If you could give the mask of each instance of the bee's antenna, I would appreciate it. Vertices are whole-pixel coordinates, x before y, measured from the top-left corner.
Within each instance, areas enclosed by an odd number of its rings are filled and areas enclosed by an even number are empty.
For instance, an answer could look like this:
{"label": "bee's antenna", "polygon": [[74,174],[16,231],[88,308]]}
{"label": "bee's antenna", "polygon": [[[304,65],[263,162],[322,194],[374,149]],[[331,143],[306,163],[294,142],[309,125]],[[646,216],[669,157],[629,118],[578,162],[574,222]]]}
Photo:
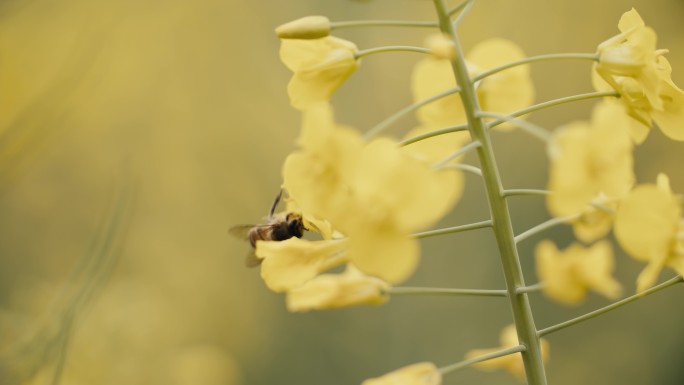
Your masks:
{"label": "bee's antenna", "polygon": [[283,191],[284,190],[280,189],[278,194],[275,199],[270,210],[269,216],[273,216],[278,205],[281,199]]}

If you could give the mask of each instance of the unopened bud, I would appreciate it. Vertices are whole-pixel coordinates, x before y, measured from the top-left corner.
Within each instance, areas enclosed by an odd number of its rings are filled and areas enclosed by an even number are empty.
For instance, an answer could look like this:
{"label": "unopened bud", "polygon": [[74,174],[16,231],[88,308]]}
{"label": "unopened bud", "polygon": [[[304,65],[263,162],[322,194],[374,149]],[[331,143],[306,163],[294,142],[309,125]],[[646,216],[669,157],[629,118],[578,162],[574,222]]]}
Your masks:
{"label": "unopened bud", "polygon": [[456,53],[454,43],[450,38],[445,35],[440,33],[441,34],[434,34],[427,37],[425,41],[425,46],[429,49],[431,54],[439,59],[450,59],[454,58]]}
{"label": "unopened bud", "polygon": [[275,31],[279,38],[284,39],[316,39],[328,36],[330,32],[330,22],[328,18],[324,16],[308,16],[284,24],[277,27]]}

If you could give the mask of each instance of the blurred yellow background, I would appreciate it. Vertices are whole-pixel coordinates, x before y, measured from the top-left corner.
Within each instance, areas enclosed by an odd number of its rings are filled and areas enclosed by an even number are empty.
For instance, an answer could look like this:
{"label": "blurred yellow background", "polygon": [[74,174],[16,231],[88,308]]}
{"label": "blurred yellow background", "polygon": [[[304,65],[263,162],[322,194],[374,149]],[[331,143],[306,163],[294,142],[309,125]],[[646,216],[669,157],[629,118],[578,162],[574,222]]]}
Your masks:
{"label": "blurred yellow background", "polygon": [[[250,2],[246,1],[190,0],[4,0],[0,6],[0,384],[45,384],[59,371],[62,384],[167,384],[176,385],[289,384],[353,384],[410,363],[427,360],[443,365],[458,361],[469,349],[497,346],[499,330],[512,321],[504,299],[395,297],[385,306],[288,315],[282,296],[267,291],[256,271],[242,267],[249,246],[226,235],[231,224],[258,222],[266,213],[280,185],[280,167],[298,132],[299,114],[289,107],[285,88],[290,74],[279,61],[275,26],[304,15],[323,14],[334,20],[367,19],[433,19],[431,2],[414,0]],[[551,362],[548,369],[550,384],[683,384],[684,341],[680,286],[551,336]],[[597,44],[616,33],[620,15],[634,6],[659,35],[659,48],[669,48],[674,81],[684,87],[684,3],[680,0],[600,1],[480,0],[459,30],[466,51],[480,40],[501,35],[516,42],[530,55],[561,52],[593,52]],[[366,57],[360,69],[333,97],[339,120],[364,130],[410,102],[409,73],[418,56],[408,52]],[[486,231],[425,240],[422,266],[407,285],[476,288],[503,288],[502,275],[491,235]],[[544,188],[546,178],[544,147],[520,132],[498,133],[495,142],[506,188]],[[636,152],[638,181],[652,183],[660,170],[670,174],[674,191],[684,192],[684,143],[670,142],[656,130]],[[587,62],[533,64],[538,101],[591,91]],[[386,44],[422,44],[426,30],[364,28],[339,32],[363,49]],[[533,303],[538,326],[545,327],[606,304],[595,296],[580,308],[565,308],[534,294]],[[483,220],[487,214],[480,184],[470,175],[463,203],[443,223],[453,225]],[[518,233],[548,218],[540,197],[519,197],[511,203]],[[592,103],[586,102],[536,113],[529,119],[550,129],[573,119],[586,119]],[[517,381],[503,373],[483,373],[468,369],[447,376],[445,384],[484,382],[506,385]],[[631,294],[641,264],[619,254],[617,275]],[[537,237],[520,245],[528,282],[536,282],[531,256]],[[570,243],[568,228],[558,228],[547,234],[563,245]],[[125,213],[117,231],[99,230],[116,213]],[[398,137],[413,126],[411,118],[395,126]],[[82,261],[96,261],[78,275]]]}

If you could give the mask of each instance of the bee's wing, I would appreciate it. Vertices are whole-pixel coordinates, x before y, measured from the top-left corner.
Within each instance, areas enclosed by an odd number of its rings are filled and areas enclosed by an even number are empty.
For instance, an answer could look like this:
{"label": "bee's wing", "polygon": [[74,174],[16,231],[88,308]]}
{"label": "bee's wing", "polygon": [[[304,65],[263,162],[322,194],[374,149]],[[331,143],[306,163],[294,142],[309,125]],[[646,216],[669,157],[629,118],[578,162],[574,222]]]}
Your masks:
{"label": "bee's wing", "polygon": [[246,255],[245,262],[245,266],[251,268],[259,266],[262,262],[262,259],[258,258],[255,253],[254,250],[250,250],[250,252]]}
{"label": "bee's wing", "polygon": [[242,225],[238,225],[230,227],[228,231],[233,236],[243,240],[248,240],[248,236],[250,229],[251,229],[256,226],[255,225],[243,224]]}

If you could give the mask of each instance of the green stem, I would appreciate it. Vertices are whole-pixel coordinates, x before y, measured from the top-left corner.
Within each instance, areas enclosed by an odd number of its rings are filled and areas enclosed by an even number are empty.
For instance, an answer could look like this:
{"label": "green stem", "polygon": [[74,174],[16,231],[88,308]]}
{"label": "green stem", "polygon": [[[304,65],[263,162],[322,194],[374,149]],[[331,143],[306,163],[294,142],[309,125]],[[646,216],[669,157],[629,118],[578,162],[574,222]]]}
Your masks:
{"label": "green stem", "polygon": [[510,116],[497,113],[487,112],[480,111],[477,115],[481,117],[492,118],[503,121],[508,122],[520,128],[534,137],[546,143],[550,140],[551,134],[545,129],[533,123],[520,119]]}
{"label": "green stem", "polygon": [[503,191],[503,196],[506,197],[514,196],[519,195],[548,195],[552,194],[552,192],[548,190],[532,189],[508,189]]}
{"label": "green stem", "polygon": [[431,51],[428,48],[412,46],[382,46],[384,47],[379,47],[358,51],[354,55],[357,60],[367,56],[380,53],[393,52],[414,52],[426,54],[430,54]]}
{"label": "green stem", "polygon": [[448,16],[451,17],[455,14],[461,11],[467,4],[471,2],[470,0],[465,0],[447,12]]}
{"label": "green stem", "polygon": [[565,224],[580,217],[582,214],[577,214],[570,216],[553,218],[535,226],[520,234],[515,236],[515,240],[516,244],[536,234],[561,224]]}
{"label": "green stem", "polygon": [[405,107],[379,123],[364,134],[365,139],[369,139],[377,135],[396,122],[405,116],[423,106],[447,96],[460,92],[460,87],[453,87],[433,96]]}
{"label": "green stem", "polygon": [[417,287],[392,287],[386,290],[386,293],[390,295],[447,295],[472,296],[506,297],[508,294],[506,290],[491,290],[469,289],[441,288]]}
{"label": "green stem", "polygon": [[451,372],[464,368],[473,364],[493,359],[504,356],[526,351],[526,347],[523,345],[518,345],[516,346],[500,350],[492,353],[469,359],[450,365],[442,367],[438,369],[441,374],[445,375]]}
{"label": "green stem", "polygon": [[[556,106],[577,101],[611,96],[618,97],[619,93],[615,91],[607,91],[603,92],[593,92],[565,97],[560,98],[540,103],[512,113],[507,115],[511,117],[517,117],[537,111]],[[505,120],[499,119],[489,124],[489,127],[493,127],[505,122]]]}
{"label": "green stem", "polygon": [[471,151],[477,149],[481,147],[481,143],[479,141],[475,140],[463,146],[444,159],[440,161],[433,165],[434,168],[440,168],[445,166],[454,159]]}
{"label": "green stem", "polygon": [[524,287],[518,288],[517,292],[518,294],[522,293],[526,293],[537,292],[543,289],[544,284],[542,283],[537,283],[537,284]]}
{"label": "green stem", "polygon": [[493,229],[499,250],[511,307],[519,342],[526,347],[522,354],[528,385],[546,385],[545,369],[543,365],[541,347],[527,293],[517,294],[517,289],[525,286],[524,280],[516,246],[508,204],[502,193],[503,189],[486,123],[483,118],[477,116],[477,111],[481,111],[473,81],[469,75],[460,43],[453,25],[450,21],[445,0],[433,0],[438,16],[441,30],[453,40],[456,54],[451,63],[456,82],[461,86],[461,98],[472,138],[482,144],[477,149],[493,225]]}
{"label": "green stem", "polygon": [[473,82],[476,82],[494,74],[513,67],[534,62],[556,60],[560,60],[575,59],[597,61],[598,59],[598,54],[594,53],[560,53],[558,54],[546,54],[537,56],[529,57],[506,64],[483,72],[473,77]]}
{"label": "green stem", "polygon": [[331,22],[330,25],[331,30],[359,27],[410,27],[425,28],[436,27],[439,25],[434,22],[406,21],[394,20],[360,20],[358,21],[354,20],[352,21],[339,21]]}
{"label": "green stem", "polygon": [[406,139],[398,143],[400,146],[404,146],[424,140],[432,137],[455,132],[467,131],[468,127],[467,124],[463,124],[459,125],[453,126],[435,130],[419,135]]}
{"label": "green stem", "polygon": [[683,276],[678,276],[671,279],[649,289],[624,299],[602,308],[573,319],[561,323],[538,331],[540,337],[568,327],[603,314],[648,295],[652,294],[678,283],[684,282]]}
{"label": "green stem", "polygon": [[482,171],[478,168],[474,166],[466,164],[452,164],[450,165],[446,165],[442,167],[445,168],[449,168],[456,169],[464,171],[469,172],[476,175],[481,177],[482,175]]}
{"label": "green stem", "polygon": [[[474,0],[466,0],[462,5],[462,12],[460,13],[452,24],[452,29],[455,30],[462,22],[467,14],[468,14],[474,3]],[[446,13],[450,19],[453,13],[453,10]],[[459,4],[460,8],[461,4]]]}
{"label": "green stem", "polygon": [[492,220],[486,220],[480,222],[457,226],[452,227],[433,230],[423,232],[414,234],[414,237],[419,239],[448,234],[461,232],[478,229],[484,228],[492,226]]}

